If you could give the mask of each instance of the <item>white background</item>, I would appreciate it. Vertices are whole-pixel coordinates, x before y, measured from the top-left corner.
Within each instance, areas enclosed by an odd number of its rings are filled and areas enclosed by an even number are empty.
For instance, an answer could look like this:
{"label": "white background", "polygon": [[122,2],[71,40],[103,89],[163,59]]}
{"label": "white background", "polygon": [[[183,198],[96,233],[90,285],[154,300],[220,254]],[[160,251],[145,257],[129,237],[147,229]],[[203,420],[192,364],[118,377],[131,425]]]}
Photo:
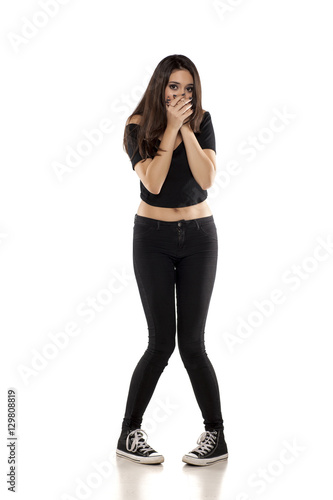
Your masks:
{"label": "white background", "polygon": [[[332,33],[329,1],[263,0],[184,2],[77,0],[59,3],[57,13],[45,14],[47,1],[1,2],[1,176],[0,191],[1,417],[0,424],[1,496],[7,493],[7,389],[17,389],[17,499],[164,499],[168,498],[250,500],[263,496],[268,499],[326,497],[331,488],[332,409],[331,395],[333,239],[332,216]],[[204,425],[177,348],[157,386],[141,425],[148,432],[148,443],[165,455],[164,465],[151,467],[114,459],[131,375],[148,342],[147,327],[132,267],[132,227],[139,199],[139,181],[122,146],[124,123],[142,96],[153,70],[162,58],[175,53],[187,55],[197,66],[203,87],[203,108],[210,111],[216,135],[218,174],[207,200],[213,212],[219,238],[218,270],[206,326],[206,348],[219,379],[229,463],[204,468],[187,466],[180,458],[194,447]],[[56,175],[55,162],[66,164],[66,154],[107,118],[112,127],[65,175]],[[98,308],[90,322],[80,312],[94,296]],[[259,146],[252,158],[239,147],[255,137]],[[243,338],[236,329],[240,322],[258,322]],[[276,112],[290,117],[279,121],[280,132],[269,130]],[[260,313],[258,302],[272,305],[269,315]],[[53,339],[58,333],[67,345],[57,348]],[[273,303],[274,290],[280,290],[281,303]],[[105,474],[97,473],[95,465],[104,462]],[[76,326],[76,335],[68,335],[70,322]],[[231,161],[239,166],[231,176]],[[283,450],[294,445],[294,454]]]}

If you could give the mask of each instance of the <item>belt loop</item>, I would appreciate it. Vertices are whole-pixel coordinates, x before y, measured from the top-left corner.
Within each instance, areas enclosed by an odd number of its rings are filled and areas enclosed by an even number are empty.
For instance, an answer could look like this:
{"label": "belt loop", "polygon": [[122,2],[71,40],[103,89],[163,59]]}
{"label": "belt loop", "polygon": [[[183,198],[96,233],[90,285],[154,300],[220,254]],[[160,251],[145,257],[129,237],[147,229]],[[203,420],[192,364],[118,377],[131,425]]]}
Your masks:
{"label": "belt loop", "polygon": [[195,220],[197,227],[198,230],[200,227],[198,222],[196,218]]}
{"label": "belt loop", "polygon": [[158,219],[157,221],[157,229],[158,231],[160,226],[160,222]]}

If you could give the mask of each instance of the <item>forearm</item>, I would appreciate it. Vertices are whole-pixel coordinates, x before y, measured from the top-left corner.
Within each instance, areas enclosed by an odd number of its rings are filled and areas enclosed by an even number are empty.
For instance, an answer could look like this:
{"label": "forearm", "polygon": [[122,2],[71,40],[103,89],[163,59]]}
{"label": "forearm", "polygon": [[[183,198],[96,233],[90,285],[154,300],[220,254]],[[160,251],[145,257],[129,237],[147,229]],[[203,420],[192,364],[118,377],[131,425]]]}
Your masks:
{"label": "forearm", "polygon": [[180,129],[186,150],[187,159],[192,173],[195,179],[202,189],[207,189],[212,186],[216,173],[214,165],[202,149],[194,133],[188,124],[184,124]]}
{"label": "forearm", "polygon": [[178,131],[175,127],[167,126],[164,132],[163,137],[160,143],[160,148],[166,151],[158,151],[159,155],[156,155],[147,167],[146,176],[150,190],[154,194],[158,194],[162,187],[169,170],[172,158],[175,143]]}

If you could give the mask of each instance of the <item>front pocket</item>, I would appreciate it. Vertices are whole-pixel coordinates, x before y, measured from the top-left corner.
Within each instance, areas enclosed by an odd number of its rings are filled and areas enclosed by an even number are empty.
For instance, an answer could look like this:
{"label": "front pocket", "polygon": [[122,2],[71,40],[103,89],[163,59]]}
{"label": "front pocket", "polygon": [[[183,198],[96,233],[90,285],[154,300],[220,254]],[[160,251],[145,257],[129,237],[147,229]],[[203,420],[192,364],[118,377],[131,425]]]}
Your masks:
{"label": "front pocket", "polygon": [[208,236],[209,236],[217,240],[218,238],[217,233],[216,226],[214,222],[211,223],[201,224],[200,223],[200,228],[201,232]]}
{"label": "front pocket", "polygon": [[154,226],[142,223],[137,223],[137,221],[134,225],[133,230],[133,238],[136,239],[143,237],[147,234],[151,232],[154,228]]}

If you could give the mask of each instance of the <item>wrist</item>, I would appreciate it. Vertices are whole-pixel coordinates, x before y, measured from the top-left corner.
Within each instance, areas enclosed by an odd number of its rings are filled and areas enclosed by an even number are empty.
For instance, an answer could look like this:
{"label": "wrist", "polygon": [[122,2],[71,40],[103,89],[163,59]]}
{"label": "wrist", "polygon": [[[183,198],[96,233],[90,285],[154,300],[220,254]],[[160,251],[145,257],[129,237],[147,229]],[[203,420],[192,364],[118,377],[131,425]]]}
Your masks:
{"label": "wrist", "polygon": [[179,129],[179,128],[168,123],[166,129],[168,129],[171,133],[175,133],[177,136]]}
{"label": "wrist", "polygon": [[184,124],[180,127],[180,131],[183,132],[185,131],[185,133],[189,131],[193,131],[192,130],[189,123],[182,123]]}

